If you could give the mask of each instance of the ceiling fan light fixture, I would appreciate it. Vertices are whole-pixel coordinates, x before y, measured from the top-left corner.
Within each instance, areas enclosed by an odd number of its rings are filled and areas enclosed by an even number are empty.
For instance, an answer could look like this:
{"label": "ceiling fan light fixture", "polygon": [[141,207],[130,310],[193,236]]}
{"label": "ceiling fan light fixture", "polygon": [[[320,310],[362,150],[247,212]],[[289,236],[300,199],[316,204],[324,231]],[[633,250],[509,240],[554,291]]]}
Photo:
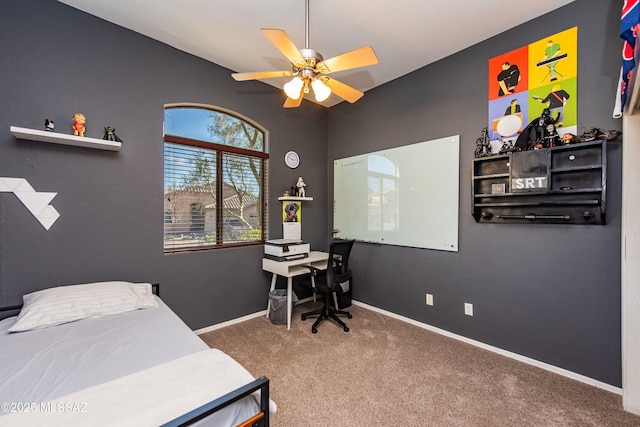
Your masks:
{"label": "ceiling fan light fixture", "polygon": [[320,79],[316,78],[312,81],[311,85],[314,92],[316,101],[318,102],[322,102],[328,98],[331,94],[331,89],[326,85]]}
{"label": "ceiling fan light fixture", "polygon": [[283,85],[283,90],[287,96],[283,108],[295,108],[300,106],[304,97],[313,90],[316,102],[320,103],[328,99],[332,94],[353,104],[365,94],[361,91],[326,75],[332,73],[377,64],[378,59],[372,47],[365,46],[325,60],[317,51],[309,48],[309,0],[305,0],[305,49],[298,49],[284,30],[271,28],[260,28],[263,35],[291,62],[291,70],[279,71],[232,73],[233,78],[237,81],[254,80],[283,77],[293,77],[293,79]]}
{"label": "ceiling fan light fixture", "polygon": [[284,84],[283,88],[286,95],[290,98],[296,100],[301,96],[301,90],[303,86],[303,80],[299,76],[295,76],[292,80]]}

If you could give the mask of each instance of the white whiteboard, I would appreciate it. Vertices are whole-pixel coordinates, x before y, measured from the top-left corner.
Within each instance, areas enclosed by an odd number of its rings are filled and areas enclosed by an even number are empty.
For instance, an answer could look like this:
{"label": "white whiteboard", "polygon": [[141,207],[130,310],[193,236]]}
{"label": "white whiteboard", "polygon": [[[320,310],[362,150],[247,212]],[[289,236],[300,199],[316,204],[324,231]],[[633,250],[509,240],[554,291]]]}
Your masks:
{"label": "white whiteboard", "polygon": [[338,230],[336,237],[378,243],[458,252],[459,170],[459,135],[437,139],[356,156],[334,160],[334,229]]}

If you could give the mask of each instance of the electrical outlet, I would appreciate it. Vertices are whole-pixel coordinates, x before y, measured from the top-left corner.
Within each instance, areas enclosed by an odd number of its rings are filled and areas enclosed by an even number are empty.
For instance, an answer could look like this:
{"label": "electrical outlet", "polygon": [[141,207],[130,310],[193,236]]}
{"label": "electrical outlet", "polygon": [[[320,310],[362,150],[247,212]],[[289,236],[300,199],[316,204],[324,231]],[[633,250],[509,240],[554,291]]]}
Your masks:
{"label": "electrical outlet", "polygon": [[430,306],[433,306],[434,304],[433,299],[433,295],[431,294],[426,294],[426,304]]}
{"label": "electrical outlet", "polygon": [[465,303],[464,306],[465,315],[472,316],[473,316],[473,304],[469,303]]}

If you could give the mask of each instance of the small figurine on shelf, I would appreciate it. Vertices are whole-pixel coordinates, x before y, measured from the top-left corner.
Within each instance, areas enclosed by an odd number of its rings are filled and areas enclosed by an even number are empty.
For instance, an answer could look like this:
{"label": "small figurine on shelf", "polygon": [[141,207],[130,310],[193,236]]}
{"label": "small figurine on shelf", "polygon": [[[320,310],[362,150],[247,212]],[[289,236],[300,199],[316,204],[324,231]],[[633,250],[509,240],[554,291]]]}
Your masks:
{"label": "small figurine on shelf", "polygon": [[80,113],[77,113],[72,116],[74,122],[72,126],[73,132],[74,130],[74,135],[77,136],[84,137],[86,119],[84,115]]}
{"label": "small figurine on shelf", "polygon": [[554,147],[561,144],[561,138],[557,131],[555,124],[548,124],[546,128],[544,139],[544,147],[551,148],[549,147]]}
{"label": "small figurine on shelf", "polygon": [[45,130],[54,132],[55,130],[55,125],[53,121],[48,119],[45,119]]}
{"label": "small figurine on shelf", "polygon": [[478,158],[490,156],[492,154],[492,150],[489,139],[487,126],[482,130],[482,134],[476,141],[476,148],[474,154],[474,158]]}
{"label": "small figurine on shelf", "polygon": [[574,140],[575,137],[576,136],[571,133],[566,133],[562,135],[562,144],[566,144],[565,145],[569,144],[573,144],[577,141]]}
{"label": "small figurine on shelf", "polygon": [[[558,123],[559,113],[554,119],[549,108],[544,108],[540,117],[534,119],[525,127],[516,140],[515,146],[524,150],[533,150],[548,147],[548,143],[555,141],[555,135],[551,136],[550,133],[557,133],[555,130],[557,121]],[[548,125],[554,125],[550,128]]]}
{"label": "small figurine on shelf", "polygon": [[305,197],[305,187],[307,186],[304,182],[302,177],[299,177],[296,186],[296,195],[299,197]]}
{"label": "small figurine on shelf", "polygon": [[604,130],[597,128],[589,128],[584,131],[581,135],[576,137],[577,142],[587,142],[595,140],[606,140],[608,141],[616,139],[623,132],[616,130]]}
{"label": "small figurine on shelf", "polygon": [[108,127],[104,127],[104,133],[103,140],[122,142],[122,141],[115,133],[115,128]]}
{"label": "small figurine on shelf", "polygon": [[508,140],[504,140],[500,139],[499,141],[502,142],[501,149],[500,147],[499,154],[503,154],[511,151],[515,151],[514,148],[512,141]]}
{"label": "small figurine on shelf", "polygon": [[560,113],[557,114],[556,118],[552,118],[551,111],[549,108],[544,108],[537,122],[536,132],[537,136],[537,142],[542,144],[544,149],[545,148],[551,147],[550,143],[554,141],[557,134],[555,126],[559,119]]}

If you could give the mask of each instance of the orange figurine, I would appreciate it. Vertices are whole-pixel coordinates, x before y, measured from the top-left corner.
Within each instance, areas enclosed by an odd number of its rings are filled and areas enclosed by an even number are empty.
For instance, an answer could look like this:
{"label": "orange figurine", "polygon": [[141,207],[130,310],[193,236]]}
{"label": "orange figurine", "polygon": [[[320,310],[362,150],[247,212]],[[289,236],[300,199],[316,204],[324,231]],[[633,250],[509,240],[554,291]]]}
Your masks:
{"label": "orange figurine", "polygon": [[72,126],[73,131],[75,136],[79,136],[84,137],[86,119],[84,115],[79,113],[77,113],[73,115],[73,120],[74,122]]}

